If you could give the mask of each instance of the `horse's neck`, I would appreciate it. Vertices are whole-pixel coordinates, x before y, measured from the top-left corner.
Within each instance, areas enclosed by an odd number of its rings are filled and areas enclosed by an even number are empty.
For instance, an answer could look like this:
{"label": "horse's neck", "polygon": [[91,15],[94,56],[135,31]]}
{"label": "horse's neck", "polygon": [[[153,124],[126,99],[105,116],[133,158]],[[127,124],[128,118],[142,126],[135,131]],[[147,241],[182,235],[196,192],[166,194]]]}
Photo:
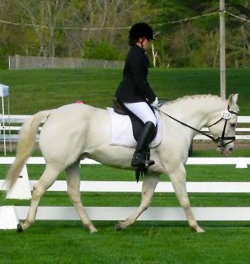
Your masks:
{"label": "horse's neck", "polygon": [[214,97],[206,97],[202,98],[190,98],[181,100],[165,106],[163,111],[182,122],[183,122],[199,130],[206,126],[209,120],[213,114],[226,109],[226,104],[221,99]]}

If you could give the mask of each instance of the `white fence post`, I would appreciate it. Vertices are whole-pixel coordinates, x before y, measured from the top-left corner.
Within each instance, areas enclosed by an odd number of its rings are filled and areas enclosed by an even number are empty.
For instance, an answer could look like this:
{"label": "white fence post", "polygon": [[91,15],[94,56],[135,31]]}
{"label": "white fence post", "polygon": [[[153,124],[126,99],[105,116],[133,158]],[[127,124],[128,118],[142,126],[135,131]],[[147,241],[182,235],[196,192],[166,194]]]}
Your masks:
{"label": "white fence post", "polygon": [[28,177],[27,166],[25,165],[21,172],[21,173],[15,184],[7,193],[6,199],[24,199],[28,200],[31,199],[31,191],[29,179]]}
{"label": "white fence post", "polygon": [[243,156],[241,159],[240,157],[236,165],[236,168],[248,168],[248,166],[245,158]]}
{"label": "white fence post", "polygon": [[14,206],[4,206],[0,207],[0,229],[6,229],[4,230],[11,229],[16,229],[19,222],[16,211]]}

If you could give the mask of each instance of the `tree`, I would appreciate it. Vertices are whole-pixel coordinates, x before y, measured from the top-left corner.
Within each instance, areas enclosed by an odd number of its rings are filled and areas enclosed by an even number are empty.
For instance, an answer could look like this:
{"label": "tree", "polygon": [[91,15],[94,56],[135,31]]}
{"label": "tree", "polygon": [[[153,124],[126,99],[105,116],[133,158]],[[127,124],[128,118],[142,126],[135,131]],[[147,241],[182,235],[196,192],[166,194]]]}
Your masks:
{"label": "tree", "polygon": [[[129,28],[136,22],[148,22],[157,34],[153,53],[149,51],[148,54],[158,67],[195,67],[199,66],[210,67],[218,67],[219,59],[219,0],[198,1],[194,0],[179,1],[173,0],[49,0],[0,0],[0,31],[0,54],[40,55],[45,56],[80,57],[92,41],[102,49],[106,49],[105,54],[115,58],[113,51],[120,52],[119,58],[123,57],[129,47],[127,41]],[[250,12],[249,1],[243,0],[226,0],[226,60],[228,66],[242,66],[249,65],[250,47],[250,22]],[[92,53],[92,57],[101,55]],[[157,58],[153,57],[157,52]]]}
{"label": "tree", "polygon": [[39,44],[39,55],[48,56],[55,56],[55,34],[56,26],[59,25],[60,17],[60,13],[61,15],[66,0],[52,0],[54,1],[46,0],[17,0],[17,4],[19,7],[21,17],[24,24],[27,22],[31,23],[35,31],[38,38]]}
{"label": "tree", "polygon": [[0,68],[8,68],[8,56],[17,54],[25,52],[24,46],[22,44],[25,40],[25,29],[20,26],[14,25],[8,22],[10,20],[15,21],[18,25],[19,21],[19,16],[17,11],[16,4],[14,0],[0,0],[0,33],[1,31],[0,38]]}

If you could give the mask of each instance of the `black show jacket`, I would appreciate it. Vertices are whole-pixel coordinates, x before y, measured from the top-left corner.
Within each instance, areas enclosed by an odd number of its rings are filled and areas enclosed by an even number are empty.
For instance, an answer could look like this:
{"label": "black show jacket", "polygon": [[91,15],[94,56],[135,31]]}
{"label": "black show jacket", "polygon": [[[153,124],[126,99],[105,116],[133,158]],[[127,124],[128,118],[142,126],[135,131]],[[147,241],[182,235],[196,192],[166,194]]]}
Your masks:
{"label": "black show jacket", "polygon": [[146,102],[150,104],[157,98],[155,94],[148,83],[147,78],[149,65],[149,61],[144,49],[137,45],[133,45],[130,49],[127,55],[123,71],[123,79],[119,85],[115,95],[118,100],[123,103]]}

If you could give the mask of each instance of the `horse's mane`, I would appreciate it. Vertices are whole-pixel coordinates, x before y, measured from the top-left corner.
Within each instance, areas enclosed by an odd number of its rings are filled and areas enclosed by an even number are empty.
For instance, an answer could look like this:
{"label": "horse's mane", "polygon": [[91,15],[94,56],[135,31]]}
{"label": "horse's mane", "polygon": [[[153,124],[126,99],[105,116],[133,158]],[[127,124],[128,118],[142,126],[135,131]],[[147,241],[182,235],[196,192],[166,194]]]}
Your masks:
{"label": "horse's mane", "polygon": [[208,94],[201,94],[203,95],[198,94],[197,95],[193,95],[181,97],[174,100],[169,101],[165,102],[164,101],[164,105],[167,105],[176,103],[189,100],[200,99],[214,99],[218,100],[223,101],[223,99],[216,95]]}

